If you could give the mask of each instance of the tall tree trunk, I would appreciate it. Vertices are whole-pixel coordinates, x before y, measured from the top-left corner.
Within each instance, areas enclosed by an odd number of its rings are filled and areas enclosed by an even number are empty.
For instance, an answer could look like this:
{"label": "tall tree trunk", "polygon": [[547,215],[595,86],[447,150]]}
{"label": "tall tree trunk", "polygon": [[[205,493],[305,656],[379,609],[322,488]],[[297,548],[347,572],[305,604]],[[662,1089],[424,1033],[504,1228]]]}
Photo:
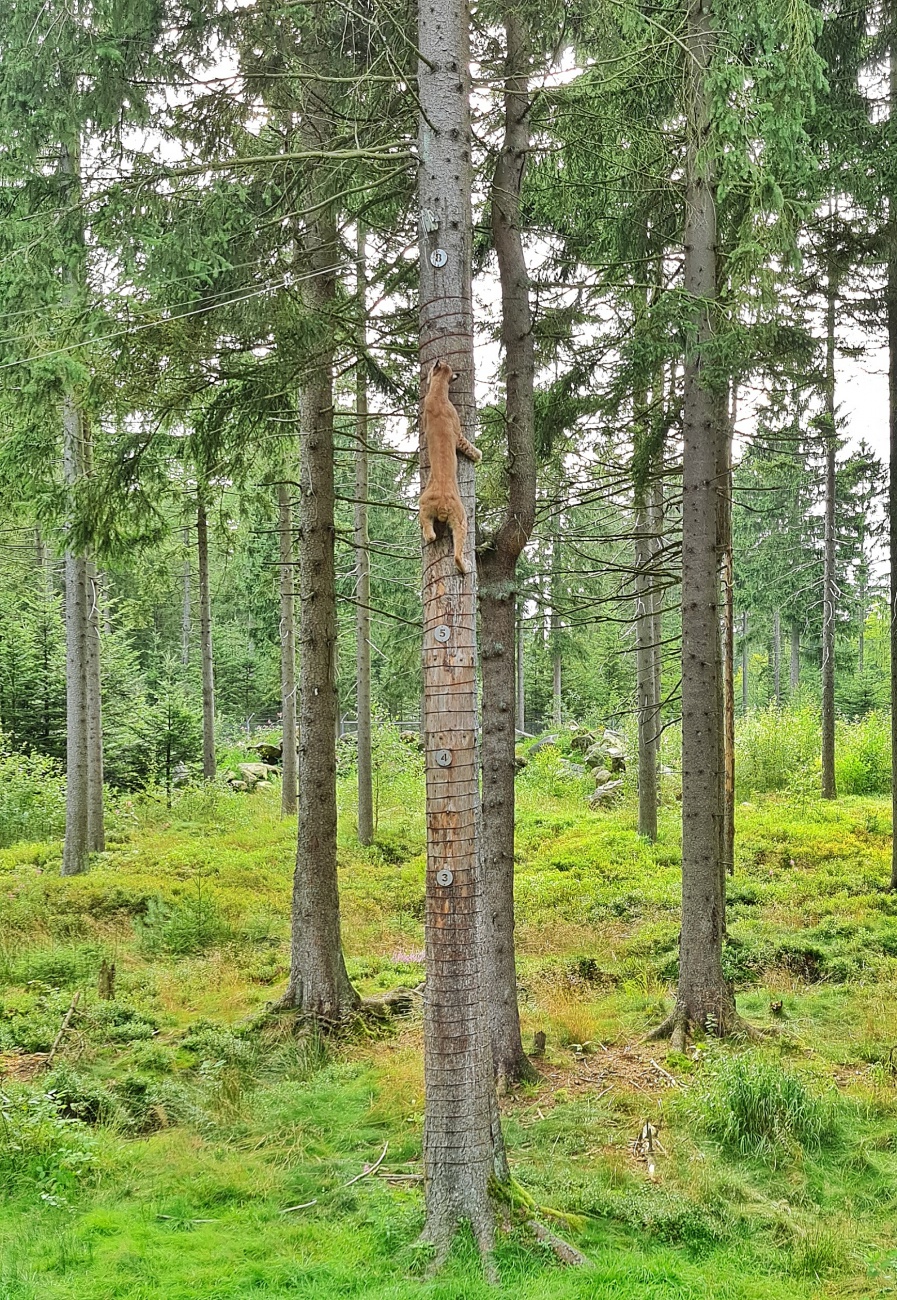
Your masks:
{"label": "tall tree trunk", "polygon": [[[66,819],[62,875],[73,875],[85,871],[88,864],[89,761],[87,680],[86,669],[88,625],[87,610],[87,561],[69,546],[65,553],[66,706]],[[83,420],[74,395],[67,391],[63,400],[63,473],[66,486],[73,490],[83,475]]]}
{"label": "tall tree trunk", "polygon": [[87,610],[87,625],[85,631],[85,663],[84,667],[87,711],[88,773],[88,845],[90,852],[104,852],[106,848],[104,826],[104,771],[103,754],[100,616],[99,612],[100,586],[95,564],[88,559],[85,574],[85,591]]}
{"label": "tall tree trunk", "polygon": [[[66,820],[62,875],[77,874],[87,869],[89,852],[90,762],[87,662],[88,648],[88,560],[68,542],[65,553],[66,704]],[[70,206],[77,214],[71,232],[71,262],[66,271],[66,297],[74,307],[82,295],[84,279],[84,233],[81,216],[80,144],[77,140],[72,146],[63,146],[60,159],[60,173]],[[69,497],[69,512],[73,509],[75,495],[87,472],[89,459],[87,426],[74,390],[67,384],[63,398],[63,481]]]}
{"label": "tall tree trunk", "polygon": [[480,545],[477,556],[482,667],[482,801],[481,855],[491,939],[487,977],[494,1070],[501,1086],[537,1074],[523,1051],[519,1019],[514,939],[515,622],[517,606],[517,563],[534,526],[536,486],[533,337],[528,274],[521,234],[520,201],[522,181],[529,149],[529,98],[527,39],[519,11],[509,4],[504,7],[506,50],[504,94],[504,138],[494,171],[491,195],[492,230],[500,277],[506,401],[507,471],[508,502],[498,531]]}
{"label": "tall tree trunk", "polygon": [[[664,543],[665,509],[663,477],[664,452],[662,447],[656,467],[656,476],[651,490],[650,513],[652,533],[652,564],[655,574],[655,588],[653,598],[653,616],[652,639],[654,667],[654,682],[653,693],[656,711],[657,753],[658,767],[661,759],[662,712],[663,700],[662,688],[663,620],[664,590],[659,583],[659,570]],[[658,777],[656,804],[661,805],[661,785]]]}
{"label": "tall tree trunk", "polygon": [[[503,1156],[498,1128],[486,1002],[486,925],[476,745],[475,567],[473,562],[474,470],[471,462],[459,456],[458,479],[470,526],[466,545],[467,575],[456,570],[448,535],[423,546],[424,639],[423,643],[427,845],[426,899],[425,1108],[423,1151],[426,1216],[423,1239],[434,1244],[441,1262],[461,1224],[468,1220],[482,1252],[492,1252],[495,1216],[488,1188]],[[423,376],[437,357],[448,361],[459,374],[452,393],[466,437],[474,441],[475,410],[471,270],[471,137],[469,107],[469,16],[465,0],[446,0],[442,5],[420,5],[418,36],[419,137],[420,281],[420,358]],[[422,437],[422,477],[428,466]]]}
{"label": "tall tree trunk", "polygon": [[189,528],[185,526],[183,530],[183,542],[185,551],[182,569],[182,604],[181,627],[181,664],[185,667],[189,666],[190,654],[192,602],[191,579],[191,565]]}
{"label": "tall tree trunk", "polygon": [[[723,796],[721,836],[722,842],[721,861],[725,872],[734,875],[735,817],[734,631],[734,575],[732,533],[732,496],[733,488],[731,450],[735,428],[737,405],[737,387],[733,384],[727,436],[723,437],[720,444],[718,523],[719,582],[722,596],[720,629],[723,706],[722,744]],[[725,898],[725,880],[721,890]]]}
{"label": "tall tree trunk", "polygon": [[297,812],[297,738],[296,646],[293,538],[293,526],[289,458],[284,465],[284,479],[278,485],[280,637],[281,701],[282,735],[282,773],[281,810],[284,817]]}
{"label": "tall tree trunk", "polygon": [[825,420],[825,501],[822,656],[822,797],[828,799],[837,798],[835,775],[835,587],[836,539],[835,524],[836,460],[835,373],[835,317],[837,289],[831,269],[829,273],[826,323]]}
{"label": "tall tree trunk", "polygon": [[748,611],[744,610],[742,617],[742,711],[746,714],[749,707],[749,655],[748,632]]}
{"label": "tall tree trunk", "polygon": [[200,497],[197,507],[197,546],[200,618],[201,663],[202,673],[203,757],[203,778],[207,781],[214,780],[216,772],[215,741],[215,695],[208,543],[207,516],[204,502]]}
{"label": "tall tree trunk", "polygon": [[354,538],[356,565],[356,653],[358,834],[361,844],[370,845],[374,837],[374,813],[372,761],[371,673],[370,632],[370,565],[367,503],[369,491],[368,446],[369,431],[367,382],[365,366],[367,309],[366,300],[366,227],[359,219],[357,230],[356,280],[359,317],[359,355],[356,370],[356,428]]}
{"label": "tall tree trunk", "polygon": [[[897,201],[889,199],[889,252],[887,268],[886,306],[889,361],[888,374],[889,416],[889,523],[890,603],[889,638],[890,652],[891,757],[892,763],[892,830],[897,827]],[[889,116],[892,146],[897,132],[897,38],[893,38],[889,50]],[[891,889],[897,890],[897,835],[892,833]]]}
{"label": "tall tree trunk", "polygon": [[729,459],[722,443],[730,437],[730,426],[721,395],[709,386],[704,370],[705,353],[716,331],[714,302],[717,298],[717,239],[713,179],[707,154],[709,129],[706,79],[716,37],[708,0],[693,0],[688,14],[686,74],[690,93],[686,147],[685,288],[693,303],[694,337],[686,355],[683,404],[682,731],[682,902],[679,979],[675,1009],[655,1034],[671,1034],[674,1047],[681,1047],[692,1025],[726,1035],[737,1021],[734,998],[722,972],[722,945],[725,927],[725,878],[722,860],[723,771],[722,766],[723,699],[721,666],[719,577],[717,562],[719,467]]}
{"label": "tall tree trunk", "polygon": [[[339,715],[336,677],[337,629],[334,545],[334,396],[333,383],[336,275],[339,251],[331,178],[323,163],[308,167],[306,191],[305,252],[312,275],[304,282],[303,301],[309,319],[316,327],[314,360],[307,373],[300,402],[299,574],[300,578],[299,773],[297,856],[293,884],[290,983],[282,1004],[324,1021],[337,1022],[356,1008],[360,1000],[349,980],[342,951],[337,870],[336,743]],[[305,147],[323,153],[332,147],[330,83],[323,81],[306,86]],[[326,32],[318,31],[310,44],[310,58],[324,60]]]}
{"label": "tall tree trunk", "polygon": [[516,668],[517,679],[516,718],[516,729],[522,732],[526,731],[525,678],[524,642],[524,613],[523,600],[519,598],[518,603],[517,628]]}
{"label": "tall tree trunk", "polygon": [[638,758],[638,832],[653,842],[657,839],[658,749],[659,730],[656,699],[654,590],[656,578],[653,572],[652,517],[645,500],[645,489],[641,489],[636,503],[635,514],[635,613]]}
{"label": "tall tree trunk", "polygon": [[790,628],[789,692],[792,699],[798,694],[800,683],[800,629],[796,623],[791,623]]}
{"label": "tall tree trunk", "polygon": [[866,594],[867,590],[864,572],[860,578],[858,594],[858,634],[857,671],[859,676],[864,675],[865,645],[865,622],[867,614]]}
{"label": "tall tree trunk", "polygon": [[781,624],[780,611],[776,610],[773,616],[772,640],[774,697],[776,707],[780,709],[782,700],[781,693]]}

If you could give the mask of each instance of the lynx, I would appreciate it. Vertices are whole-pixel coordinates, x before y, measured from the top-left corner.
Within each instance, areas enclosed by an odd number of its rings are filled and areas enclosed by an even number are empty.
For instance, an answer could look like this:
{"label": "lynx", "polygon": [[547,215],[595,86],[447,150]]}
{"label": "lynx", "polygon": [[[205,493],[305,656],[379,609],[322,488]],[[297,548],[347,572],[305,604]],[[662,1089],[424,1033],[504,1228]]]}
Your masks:
{"label": "lynx", "polygon": [[467,516],[459,493],[457,475],[457,450],[476,463],[482,459],[482,453],[463,436],[458,413],[448,394],[449,383],[459,377],[447,362],[438,359],[432,366],[422,410],[422,426],[427,442],[430,465],[429,479],[420,499],[420,522],[424,539],[428,542],[436,541],[434,522],[438,520],[449,525],[453,533],[455,565],[462,574],[469,572],[462,555],[467,532]]}

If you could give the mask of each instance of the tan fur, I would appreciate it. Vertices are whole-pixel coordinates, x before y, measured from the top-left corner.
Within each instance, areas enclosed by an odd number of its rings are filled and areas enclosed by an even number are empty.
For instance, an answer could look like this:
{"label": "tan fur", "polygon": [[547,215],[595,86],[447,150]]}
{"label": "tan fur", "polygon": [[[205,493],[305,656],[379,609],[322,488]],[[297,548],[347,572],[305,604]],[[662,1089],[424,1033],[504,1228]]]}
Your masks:
{"label": "tan fur", "polygon": [[468,571],[462,554],[467,532],[467,516],[459,494],[457,474],[457,450],[476,463],[482,459],[482,453],[463,436],[458,413],[449,396],[449,383],[458,377],[447,362],[438,359],[431,369],[422,411],[422,426],[427,442],[430,465],[430,477],[420,499],[420,522],[424,538],[428,543],[436,540],[434,522],[438,520],[449,525],[453,532],[455,565],[465,575]]}

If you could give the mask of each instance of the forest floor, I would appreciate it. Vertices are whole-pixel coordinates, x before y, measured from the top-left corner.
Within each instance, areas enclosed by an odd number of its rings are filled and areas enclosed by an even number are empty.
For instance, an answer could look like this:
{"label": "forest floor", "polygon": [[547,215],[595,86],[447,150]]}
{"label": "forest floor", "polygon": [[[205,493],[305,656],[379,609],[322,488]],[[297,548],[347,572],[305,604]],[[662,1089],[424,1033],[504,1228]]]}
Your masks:
{"label": "forest floor", "polygon": [[[643,1036],[663,1016],[675,980],[679,851],[678,808],[671,798],[654,847],[638,839],[632,802],[596,813],[550,750],[519,776],[518,893],[521,1000],[525,1035],[547,1032],[541,1082],[503,1099],[504,1124],[514,1176],[586,1255],[588,1268],[565,1268],[521,1230],[502,1236],[497,1251],[501,1285],[487,1287],[471,1243],[461,1237],[445,1269],[433,1279],[416,1238],[421,1226],[422,1029],[419,997],[410,1016],[376,1033],[360,1023],[339,1042],[295,1035],[287,1019],[262,1014],[284,986],[295,823],[280,821],[278,790],[186,792],[174,804],[121,802],[113,815],[109,849],[83,878],[59,878],[60,844],[23,845],[0,851],[0,1300],[263,1300],[275,1297],[468,1300],[489,1296],[559,1300],[738,1300],[897,1295],[897,899],[889,893],[890,810],[884,799],[762,799],[740,806],[726,959],[744,1017],[773,1031],[761,1046],[706,1042],[678,1056]],[[352,778],[341,779],[341,879],[345,942],[350,972],[364,995],[423,980],[423,815],[419,770],[410,762],[380,784],[377,844],[361,850],[354,835]],[[103,959],[116,965],[115,1000],[99,1000],[96,975]],[[657,1152],[646,1157],[634,1140],[647,1119],[660,1130]],[[76,994],[78,998],[55,1058],[46,1058]]]}

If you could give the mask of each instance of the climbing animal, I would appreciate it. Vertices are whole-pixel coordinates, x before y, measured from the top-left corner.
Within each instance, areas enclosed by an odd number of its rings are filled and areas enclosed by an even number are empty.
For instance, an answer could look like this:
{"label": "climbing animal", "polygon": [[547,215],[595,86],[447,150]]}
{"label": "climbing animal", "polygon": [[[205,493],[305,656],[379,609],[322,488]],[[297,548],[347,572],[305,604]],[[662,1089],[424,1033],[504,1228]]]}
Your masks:
{"label": "climbing animal", "polygon": [[422,410],[422,427],[426,438],[430,464],[430,476],[420,499],[419,515],[423,537],[429,544],[437,540],[433,522],[438,520],[449,525],[453,533],[455,565],[463,575],[469,570],[462,556],[467,532],[467,515],[459,493],[457,474],[457,451],[476,463],[482,459],[482,453],[464,437],[458,413],[449,396],[449,384],[459,376],[446,361],[436,360],[431,368]]}

